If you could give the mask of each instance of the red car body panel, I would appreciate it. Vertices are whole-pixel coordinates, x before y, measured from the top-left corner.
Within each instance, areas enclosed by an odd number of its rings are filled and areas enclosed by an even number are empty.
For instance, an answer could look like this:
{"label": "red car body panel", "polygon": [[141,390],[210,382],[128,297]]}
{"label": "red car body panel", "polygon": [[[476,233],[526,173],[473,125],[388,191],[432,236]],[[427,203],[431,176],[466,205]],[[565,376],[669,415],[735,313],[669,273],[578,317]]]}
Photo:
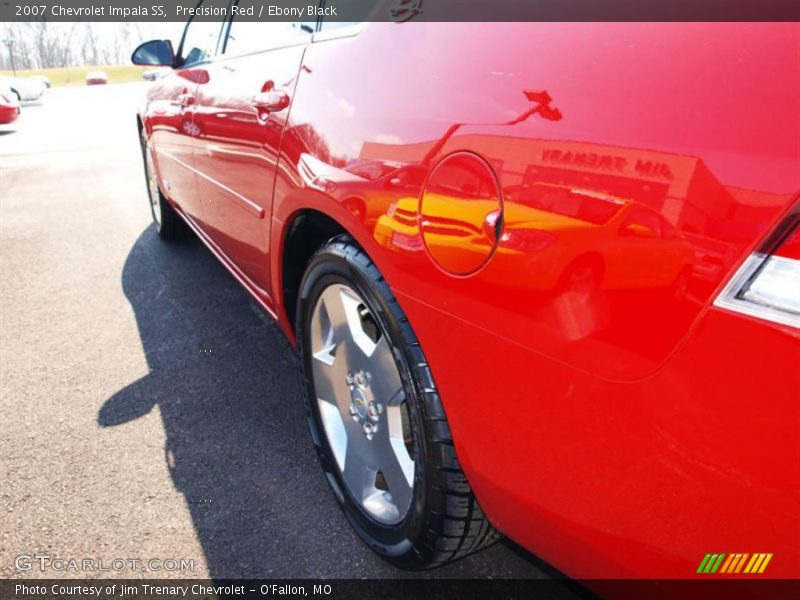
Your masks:
{"label": "red car body panel", "polygon": [[0,94],[0,124],[8,124],[13,122],[20,116],[20,108],[18,103],[10,98],[7,100]]}
{"label": "red car body panel", "polygon": [[[162,188],[225,263],[294,339],[283,294],[282,260],[288,228],[302,211],[320,211],[338,223],[366,250],[391,285],[423,346],[443,398],[460,459],[485,513],[500,530],[574,577],[691,577],[706,552],[774,552],[766,577],[800,577],[800,331],[716,308],[711,303],[735,270],[787,213],[800,191],[800,29],[799,24],[573,23],[468,24],[372,23],[356,35],[214,63],[162,78],[152,86],[142,120],[155,145]],[[467,205],[446,191],[484,185],[467,167],[423,184],[443,157],[468,152],[491,168],[499,197]],[[261,119],[247,100],[269,82],[291,94],[291,106]],[[238,123],[216,132],[208,122],[215,111],[238,111]],[[225,61],[243,71],[234,84],[220,69]],[[432,247],[447,255],[445,267],[433,261]],[[188,92],[199,104],[182,106],[178,97]],[[451,265],[467,265],[468,275],[452,273]],[[501,205],[502,220],[486,209]]]}
{"label": "red car body panel", "polygon": [[223,58],[202,68],[208,72],[208,83],[198,86],[193,123],[196,129],[194,140],[194,167],[206,176],[196,178],[197,194],[206,203],[202,218],[209,235],[218,241],[224,251],[259,289],[262,296],[269,288],[269,239],[273,189],[279,150],[285,124],[286,110],[268,116],[253,107],[252,96],[256,93],[273,89],[278,81],[290,95],[304,53],[301,45],[245,57],[229,59]]}
{"label": "red car body panel", "polygon": [[19,117],[20,111],[18,106],[11,105],[7,105],[0,102],[0,124],[8,124],[13,122]]}

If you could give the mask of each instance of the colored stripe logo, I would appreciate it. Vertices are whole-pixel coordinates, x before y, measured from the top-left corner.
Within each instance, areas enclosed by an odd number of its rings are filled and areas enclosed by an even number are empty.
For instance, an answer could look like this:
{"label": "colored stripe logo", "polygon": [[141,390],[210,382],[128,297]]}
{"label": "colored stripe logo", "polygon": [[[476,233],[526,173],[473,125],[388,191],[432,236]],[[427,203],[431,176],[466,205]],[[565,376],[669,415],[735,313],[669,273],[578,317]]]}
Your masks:
{"label": "colored stripe logo", "polygon": [[707,553],[695,572],[699,574],[713,574],[717,573],[726,574],[763,574],[774,553],[732,553],[728,554],[722,553]]}

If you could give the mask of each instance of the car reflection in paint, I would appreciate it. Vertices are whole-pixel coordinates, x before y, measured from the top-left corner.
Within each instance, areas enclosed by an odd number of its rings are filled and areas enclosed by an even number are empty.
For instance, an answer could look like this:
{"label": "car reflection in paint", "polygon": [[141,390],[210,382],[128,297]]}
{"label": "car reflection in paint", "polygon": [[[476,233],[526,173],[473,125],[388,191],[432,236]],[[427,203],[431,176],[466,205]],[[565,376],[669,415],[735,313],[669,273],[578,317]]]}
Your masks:
{"label": "car reflection in paint", "polygon": [[[583,282],[593,287],[608,289],[627,288],[635,280],[638,287],[652,288],[676,286],[682,290],[694,258],[693,250],[680,233],[659,213],[641,204],[594,191],[549,184],[536,184],[507,190],[507,198],[515,204],[506,213],[505,226],[499,253],[529,253],[528,266],[537,274],[535,285],[541,289],[555,289],[569,287],[579,273],[588,280]],[[547,265],[565,265],[559,272],[548,272]],[[547,256],[551,250],[559,255]]]}
{"label": "car reflection in paint", "polygon": [[[692,247],[676,229],[657,212],[633,202],[590,191],[549,184],[537,184],[507,190],[506,198],[515,208],[506,210],[500,237],[492,259],[491,280],[493,284],[512,287],[518,299],[530,308],[548,303],[564,305],[566,301],[583,302],[585,296],[627,288],[635,281],[638,288],[668,288],[675,301],[684,300],[695,256]],[[492,201],[474,201],[464,205],[462,197],[429,195],[425,197],[430,209],[422,218],[427,228],[425,239],[428,248],[436,247],[440,263],[462,263],[479,267],[487,253],[486,231],[473,223],[496,208]],[[379,243],[407,248],[411,239],[421,248],[418,220],[419,208],[417,198],[404,198],[377,222],[375,238]],[[590,328],[573,329],[571,338],[587,336]],[[595,331],[600,324],[594,323],[590,329]],[[522,278],[522,272],[536,275]],[[435,218],[430,213],[449,216]]]}
{"label": "car reflection in paint", "polygon": [[311,153],[304,152],[299,155],[298,171],[304,184],[310,188],[315,189],[335,199],[352,213],[357,220],[372,227],[390,208],[404,192],[417,193],[425,179],[428,169],[423,165],[404,165],[400,163],[363,160],[355,160],[339,168],[318,159]]}

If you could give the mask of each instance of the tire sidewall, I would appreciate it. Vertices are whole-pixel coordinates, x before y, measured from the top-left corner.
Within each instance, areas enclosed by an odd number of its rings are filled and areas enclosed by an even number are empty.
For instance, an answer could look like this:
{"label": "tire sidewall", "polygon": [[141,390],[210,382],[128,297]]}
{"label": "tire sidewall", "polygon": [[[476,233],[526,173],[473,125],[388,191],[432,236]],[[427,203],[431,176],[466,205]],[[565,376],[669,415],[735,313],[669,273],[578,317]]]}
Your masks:
{"label": "tire sidewall", "polygon": [[[328,246],[312,258],[302,282],[297,307],[297,341],[304,373],[303,382],[310,429],[326,478],[351,525],[365,542],[386,559],[399,563],[411,552],[424,531],[426,516],[427,451],[424,432],[424,404],[420,402],[421,394],[420,386],[409,367],[410,359],[403,347],[402,331],[384,295],[375,289],[368,273],[348,256]],[[312,401],[316,396],[311,376],[310,335],[310,322],[318,298],[327,287],[337,283],[348,285],[359,294],[389,340],[406,394],[414,443],[415,474],[411,504],[405,516],[399,523],[392,525],[379,523],[367,514],[354,500],[344,482],[325,433],[316,401]]]}

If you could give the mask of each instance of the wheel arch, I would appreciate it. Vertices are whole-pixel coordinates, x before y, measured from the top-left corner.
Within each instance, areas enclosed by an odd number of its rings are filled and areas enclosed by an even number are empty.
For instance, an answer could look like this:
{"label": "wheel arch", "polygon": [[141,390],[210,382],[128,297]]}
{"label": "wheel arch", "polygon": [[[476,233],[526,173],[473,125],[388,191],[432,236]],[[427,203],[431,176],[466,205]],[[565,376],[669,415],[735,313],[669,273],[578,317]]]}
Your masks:
{"label": "wheel arch", "polygon": [[[296,341],[294,337],[296,304],[302,279],[309,261],[315,252],[332,238],[338,235],[346,235],[364,252],[388,281],[393,281],[396,273],[388,254],[374,239],[374,231],[342,202],[320,194],[292,193],[275,202],[272,215],[270,255],[270,272],[272,297],[279,324],[293,345]],[[370,208],[365,202],[365,211]]]}
{"label": "wheel arch", "polygon": [[[144,131],[144,124],[140,115],[138,113],[136,116],[137,135],[139,139],[140,140],[141,140],[143,131]],[[143,153],[144,152],[144,148],[142,148]]]}
{"label": "wheel arch", "polygon": [[146,133],[148,137],[152,134],[152,124],[146,118],[145,111],[141,110],[137,110],[136,115],[136,120],[138,132],[141,136],[142,130]]}
{"label": "wheel arch", "polygon": [[332,238],[338,235],[345,234],[353,237],[343,225],[327,214],[312,208],[298,210],[284,225],[279,258],[279,295],[290,332],[294,331],[296,320],[296,307],[301,282],[307,266],[314,253]]}
{"label": "wheel arch", "polygon": [[572,259],[563,270],[562,275],[567,272],[580,266],[588,266],[596,273],[600,282],[603,281],[606,275],[606,261],[602,253],[596,250],[592,250],[581,253]]}

